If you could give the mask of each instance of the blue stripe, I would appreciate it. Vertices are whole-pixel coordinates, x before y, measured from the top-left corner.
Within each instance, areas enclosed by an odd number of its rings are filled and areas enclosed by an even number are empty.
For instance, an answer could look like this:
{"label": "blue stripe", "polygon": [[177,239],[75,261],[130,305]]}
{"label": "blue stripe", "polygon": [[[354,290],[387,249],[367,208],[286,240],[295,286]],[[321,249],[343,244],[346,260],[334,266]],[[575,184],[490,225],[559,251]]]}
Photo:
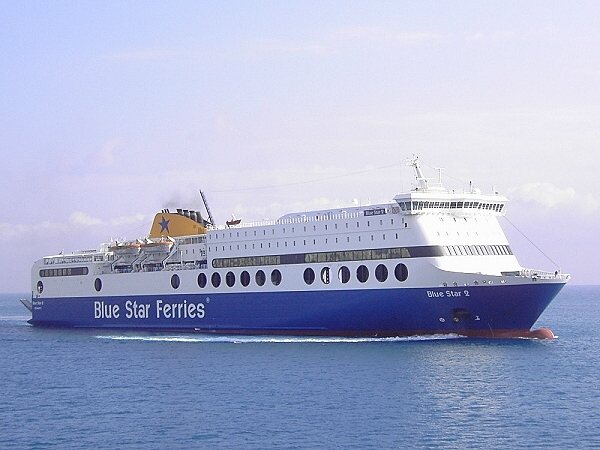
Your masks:
{"label": "blue stripe", "polygon": [[[353,336],[390,336],[412,334],[447,333],[465,333],[469,331],[512,330],[529,330],[563,285],[559,283],[533,283],[525,285],[504,285],[445,288],[413,288],[364,290],[258,293],[181,294],[140,296],[62,298],[32,299],[39,304],[33,311],[31,323],[39,326],[84,327],[259,334],[319,334]],[[138,310],[149,313],[147,318],[125,317],[135,301]],[[118,317],[95,317],[101,309],[113,311],[118,308]],[[176,314],[171,309],[164,304],[175,304]],[[205,317],[198,317],[202,308]]]}

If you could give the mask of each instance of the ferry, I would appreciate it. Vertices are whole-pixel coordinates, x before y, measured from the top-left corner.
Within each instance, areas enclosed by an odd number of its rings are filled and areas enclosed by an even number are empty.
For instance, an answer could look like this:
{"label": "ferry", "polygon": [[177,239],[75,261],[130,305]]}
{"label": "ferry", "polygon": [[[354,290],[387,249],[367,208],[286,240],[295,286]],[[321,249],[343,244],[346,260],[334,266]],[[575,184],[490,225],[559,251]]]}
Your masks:
{"label": "ferry", "polygon": [[498,220],[506,213],[507,198],[495,192],[486,194],[471,186],[462,192],[444,189],[440,179],[425,178],[418,157],[409,161],[416,174],[414,188],[381,204],[285,214],[275,221],[249,223],[236,219],[218,227],[201,191],[207,215],[194,210],[163,210],[155,215],[148,237],[129,241],[113,241],[93,250],[44,257],[33,264],[31,275],[32,299],[23,301],[32,313],[29,323],[35,326],[115,329],[255,335],[289,335],[375,337],[449,334],[470,337],[499,338],[513,337],[552,338],[554,334],[547,328],[531,330],[538,318],[569,279],[569,274],[523,268],[518,262]]}

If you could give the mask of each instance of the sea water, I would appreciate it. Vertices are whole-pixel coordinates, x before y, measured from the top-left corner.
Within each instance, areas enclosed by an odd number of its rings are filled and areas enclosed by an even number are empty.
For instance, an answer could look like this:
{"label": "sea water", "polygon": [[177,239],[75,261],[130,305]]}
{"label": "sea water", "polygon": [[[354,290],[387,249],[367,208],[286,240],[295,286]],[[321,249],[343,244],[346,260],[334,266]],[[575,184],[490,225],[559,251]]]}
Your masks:
{"label": "sea water", "polygon": [[559,337],[553,341],[468,339],[455,337],[361,339],[216,336],[34,328],[26,323],[29,313],[17,300],[25,295],[0,295],[0,448],[276,448],[600,448],[600,287],[566,286],[535,326],[549,326]]}

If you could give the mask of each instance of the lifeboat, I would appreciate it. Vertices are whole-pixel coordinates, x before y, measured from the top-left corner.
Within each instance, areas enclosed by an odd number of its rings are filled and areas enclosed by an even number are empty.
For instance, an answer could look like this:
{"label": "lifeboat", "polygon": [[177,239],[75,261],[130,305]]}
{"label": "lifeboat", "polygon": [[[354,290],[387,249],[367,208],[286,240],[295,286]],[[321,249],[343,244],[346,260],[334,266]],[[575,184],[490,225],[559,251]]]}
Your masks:
{"label": "lifeboat", "polygon": [[169,253],[170,250],[173,244],[173,241],[167,238],[162,238],[154,240],[148,240],[140,245],[140,249],[146,253]]}
{"label": "lifeboat", "polygon": [[113,245],[109,246],[108,250],[116,255],[122,256],[123,255],[133,255],[138,253],[140,249],[141,244],[137,241],[133,242],[115,242]]}
{"label": "lifeboat", "polygon": [[227,227],[231,227],[239,225],[241,223],[241,219],[235,218],[234,214],[233,216],[232,214],[232,218],[226,222]]}

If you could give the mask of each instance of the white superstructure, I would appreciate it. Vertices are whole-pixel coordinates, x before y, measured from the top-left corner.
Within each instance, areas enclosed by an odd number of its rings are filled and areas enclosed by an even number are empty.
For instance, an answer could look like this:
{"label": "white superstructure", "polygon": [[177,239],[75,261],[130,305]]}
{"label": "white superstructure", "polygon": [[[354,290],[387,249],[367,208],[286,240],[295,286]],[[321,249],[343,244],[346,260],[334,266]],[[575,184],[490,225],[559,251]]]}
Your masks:
{"label": "white superstructure", "polygon": [[[423,176],[417,158],[410,162],[417,174],[417,187],[385,204],[287,214],[274,221],[223,227],[208,225],[202,234],[172,236],[168,235],[167,209],[162,212],[161,236],[129,242],[115,242],[102,246],[99,250],[45,257],[34,264],[32,271],[32,289],[34,296],[54,296],[125,295],[132,292],[139,295],[181,292],[213,292],[308,291],[316,289],[367,289],[397,287],[437,287],[529,282],[533,279],[565,279],[567,275],[522,269],[513,253],[497,218],[505,214],[507,199],[499,194],[483,194],[475,189],[460,193],[446,191],[440,183]],[[202,224],[199,213],[179,210],[178,215]]]}

